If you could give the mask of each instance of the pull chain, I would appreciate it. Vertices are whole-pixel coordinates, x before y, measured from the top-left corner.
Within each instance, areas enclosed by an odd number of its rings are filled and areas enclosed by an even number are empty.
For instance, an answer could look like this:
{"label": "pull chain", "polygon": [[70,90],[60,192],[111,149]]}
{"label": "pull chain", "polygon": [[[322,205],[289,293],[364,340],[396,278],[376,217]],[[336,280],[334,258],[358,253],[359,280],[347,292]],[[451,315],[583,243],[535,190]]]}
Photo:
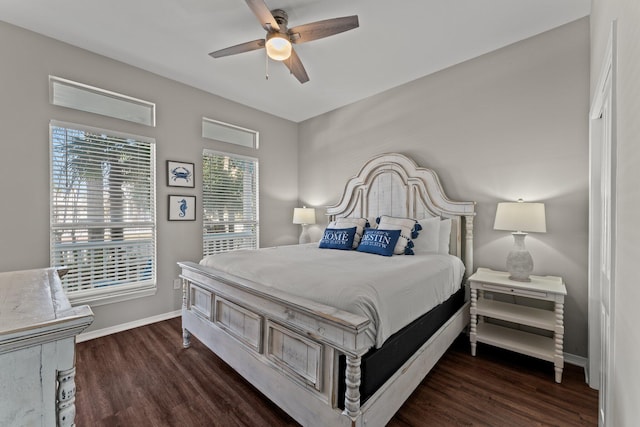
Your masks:
{"label": "pull chain", "polygon": [[265,79],[267,80],[269,79],[268,66],[268,59],[269,59],[265,48]]}

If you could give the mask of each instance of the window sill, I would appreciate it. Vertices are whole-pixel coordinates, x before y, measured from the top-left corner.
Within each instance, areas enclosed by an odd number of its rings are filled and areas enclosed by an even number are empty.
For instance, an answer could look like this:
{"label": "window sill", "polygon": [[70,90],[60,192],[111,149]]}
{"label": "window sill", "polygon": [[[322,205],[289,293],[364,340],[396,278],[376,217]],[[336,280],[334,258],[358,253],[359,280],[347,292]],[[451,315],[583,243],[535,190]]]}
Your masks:
{"label": "window sill", "polygon": [[67,295],[67,296],[72,306],[83,305],[98,306],[126,301],[138,298],[151,296],[156,294],[157,290],[155,283],[145,286],[135,285],[137,286],[104,291],[106,290],[93,290],[80,293]]}

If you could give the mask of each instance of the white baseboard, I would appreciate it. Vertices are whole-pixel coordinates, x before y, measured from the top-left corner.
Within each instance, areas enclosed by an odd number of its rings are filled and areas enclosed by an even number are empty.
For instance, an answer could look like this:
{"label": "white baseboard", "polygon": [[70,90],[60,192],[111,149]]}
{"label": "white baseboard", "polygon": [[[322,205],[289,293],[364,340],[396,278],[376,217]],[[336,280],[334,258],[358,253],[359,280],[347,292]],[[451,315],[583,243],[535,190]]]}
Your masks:
{"label": "white baseboard", "polygon": [[181,310],[177,310],[175,311],[161,314],[117,325],[110,327],[84,333],[79,334],[76,339],[76,342],[82,342],[123,331],[169,319],[177,317],[181,315]]}
{"label": "white baseboard", "polygon": [[588,359],[584,357],[568,353],[564,353],[564,361],[568,364],[574,365],[583,368],[585,376],[585,381],[588,385],[589,383],[588,373],[587,369],[588,363]]}
{"label": "white baseboard", "polygon": [[584,368],[586,368],[588,360],[584,357],[568,353],[564,353],[564,361],[569,364],[577,366]]}

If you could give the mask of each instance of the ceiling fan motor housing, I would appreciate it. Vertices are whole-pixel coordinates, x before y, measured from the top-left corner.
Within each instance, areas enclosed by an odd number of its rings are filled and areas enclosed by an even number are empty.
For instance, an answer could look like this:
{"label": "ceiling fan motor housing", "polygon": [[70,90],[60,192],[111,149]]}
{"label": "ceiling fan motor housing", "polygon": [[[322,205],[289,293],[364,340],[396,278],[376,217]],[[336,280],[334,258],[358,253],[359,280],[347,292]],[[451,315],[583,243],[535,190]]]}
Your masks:
{"label": "ceiling fan motor housing", "polygon": [[271,13],[278,24],[281,27],[280,32],[286,32],[286,27],[288,23],[288,16],[286,12],[284,10],[280,9],[275,9],[271,11]]}

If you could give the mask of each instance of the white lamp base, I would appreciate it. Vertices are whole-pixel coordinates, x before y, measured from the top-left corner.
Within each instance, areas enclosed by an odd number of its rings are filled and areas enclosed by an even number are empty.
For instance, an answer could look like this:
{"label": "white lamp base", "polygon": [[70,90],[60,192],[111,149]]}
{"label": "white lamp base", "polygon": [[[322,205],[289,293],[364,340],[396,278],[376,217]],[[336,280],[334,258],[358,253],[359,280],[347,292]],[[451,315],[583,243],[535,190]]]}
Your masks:
{"label": "white lamp base", "polygon": [[302,231],[299,238],[299,244],[303,244],[310,243],[311,241],[310,235],[307,229],[308,225],[306,224],[301,224],[302,228]]}
{"label": "white lamp base", "polygon": [[509,279],[517,281],[527,282],[531,281],[529,277],[530,274],[533,270],[533,260],[525,245],[524,240],[527,234],[528,233],[517,232],[512,233],[514,240],[514,247],[508,255],[506,263],[507,269],[510,274]]}

